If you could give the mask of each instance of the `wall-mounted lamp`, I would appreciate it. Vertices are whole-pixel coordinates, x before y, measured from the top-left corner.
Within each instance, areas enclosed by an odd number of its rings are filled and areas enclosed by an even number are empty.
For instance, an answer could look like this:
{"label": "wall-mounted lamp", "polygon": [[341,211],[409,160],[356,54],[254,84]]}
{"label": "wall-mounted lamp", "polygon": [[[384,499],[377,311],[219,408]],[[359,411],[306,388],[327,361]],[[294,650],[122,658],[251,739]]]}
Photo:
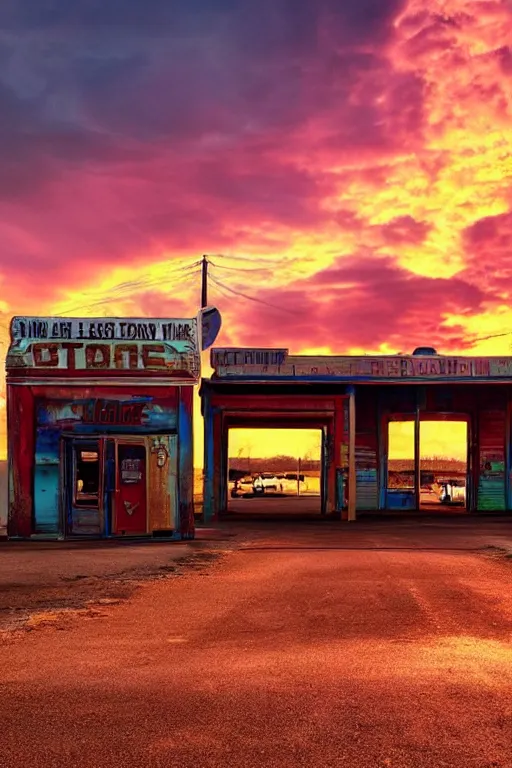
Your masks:
{"label": "wall-mounted lamp", "polygon": [[157,466],[160,468],[164,467],[168,459],[168,451],[166,445],[161,437],[158,436],[153,438],[152,439],[151,453],[157,453]]}

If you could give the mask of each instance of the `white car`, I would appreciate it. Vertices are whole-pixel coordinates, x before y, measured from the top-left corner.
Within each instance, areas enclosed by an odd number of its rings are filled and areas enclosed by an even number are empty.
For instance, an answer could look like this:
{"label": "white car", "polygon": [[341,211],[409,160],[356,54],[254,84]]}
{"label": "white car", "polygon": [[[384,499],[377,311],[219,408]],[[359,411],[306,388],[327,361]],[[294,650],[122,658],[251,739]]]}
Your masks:
{"label": "white car", "polygon": [[283,489],[283,481],[274,473],[264,472],[257,476],[254,481],[253,487],[256,494],[266,493],[270,491],[282,493]]}

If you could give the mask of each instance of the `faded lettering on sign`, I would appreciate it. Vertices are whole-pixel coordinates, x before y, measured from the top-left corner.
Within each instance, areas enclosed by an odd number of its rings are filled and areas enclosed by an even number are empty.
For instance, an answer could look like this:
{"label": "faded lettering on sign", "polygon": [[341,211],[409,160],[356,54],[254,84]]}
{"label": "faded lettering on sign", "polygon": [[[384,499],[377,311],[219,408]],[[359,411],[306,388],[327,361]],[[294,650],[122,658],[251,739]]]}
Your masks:
{"label": "faded lettering on sign", "polygon": [[89,424],[105,424],[116,425],[139,426],[142,424],[143,411],[146,406],[145,402],[130,402],[112,401],[100,399],[90,401],[83,406],[82,421]]}
{"label": "faded lettering on sign", "polygon": [[[288,356],[282,364],[276,365],[266,361],[255,362],[258,350],[251,356],[250,351],[236,350],[212,350],[212,359],[217,377],[258,377],[263,378],[272,376],[287,377],[335,377],[345,379],[365,379],[390,380],[425,379],[429,380],[444,379],[483,379],[512,377],[512,358],[496,358],[432,356],[400,356],[328,357]],[[278,350],[267,350],[270,361],[272,351],[277,356]]]}
{"label": "faded lettering on sign", "polygon": [[14,317],[11,326],[11,333],[12,341],[24,340],[73,340],[142,341],[195,342],[196,336],[196,320],[128,319],[79,319]]}
{"label": "faded lettering on sign", "polygon": [[[27,346],[25,350],[18,351],[15,356],[11,354],[19,367],[46,369],[63,369],[68,371],[91,370],[116,370],[120,371],[141,370],[150,370],[171,373],[188,373],[193,376],[197,375],[199,362],[194,350],[186,351],[169,344],[162,343],[146,344],[138,342],[108,344],[104,343],[54,342],[36,342]],[[8,367],[13,364],[8,357]]]}

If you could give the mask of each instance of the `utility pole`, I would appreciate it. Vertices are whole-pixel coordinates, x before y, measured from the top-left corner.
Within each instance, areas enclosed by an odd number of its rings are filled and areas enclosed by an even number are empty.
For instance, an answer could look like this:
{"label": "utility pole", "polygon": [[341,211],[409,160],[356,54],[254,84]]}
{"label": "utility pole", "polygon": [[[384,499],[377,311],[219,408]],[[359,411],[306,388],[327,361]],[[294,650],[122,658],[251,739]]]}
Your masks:
{"label": "utility pole", "polygon": [[205,308],[208,304],[207,300],[208,274],[208,260],[206,255],[203,255],[201,265],[201,308]]}

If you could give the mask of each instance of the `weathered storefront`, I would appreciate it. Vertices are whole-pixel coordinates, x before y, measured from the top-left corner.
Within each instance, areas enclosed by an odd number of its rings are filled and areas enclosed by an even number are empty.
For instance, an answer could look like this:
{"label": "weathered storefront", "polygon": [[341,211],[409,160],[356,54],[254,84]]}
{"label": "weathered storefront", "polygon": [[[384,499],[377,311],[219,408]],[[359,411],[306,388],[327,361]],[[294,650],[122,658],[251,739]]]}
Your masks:
{"label": "weathered storefront", "polygon": [[[464,472],[464,511],[469,512],[506,512],[512,509],[511,450],[512,357],[454,357],[428,353],[396,356],[334,357],[291,356],[284,349],[212,349],[211,360],[214,373],[211,379],[202,381],[201,392],[205,424],[204,517],[212,520],[226,510],[227,436],[230,427],[272,426],[281,427],[315,426],[323,430],[321,513],[338,515],[342,519],[355,520],[358,513],[392,510],[423,510],[422,491],[425,481],[420,462],[420,427],[423,422],[464,422],[467,426],[467,453]],[[413,480],[408,487],[394,487],[391,482],[388,444],[389,426],[393,421],[411,421],[414,426]]]}
{"label": "weathered storefront", "polygon": [[[11,325],[11,343],[7,357],[9,492],[8,531],[10,537],[56,536],[168,536],[174,538],[194,537],[193,490],[193,389],[200,376],[200,350],[207,345],[201,315],[192,319],[143,319],[13,318]],[[215,324],[220,322],[215,310],[208,311]]]}

